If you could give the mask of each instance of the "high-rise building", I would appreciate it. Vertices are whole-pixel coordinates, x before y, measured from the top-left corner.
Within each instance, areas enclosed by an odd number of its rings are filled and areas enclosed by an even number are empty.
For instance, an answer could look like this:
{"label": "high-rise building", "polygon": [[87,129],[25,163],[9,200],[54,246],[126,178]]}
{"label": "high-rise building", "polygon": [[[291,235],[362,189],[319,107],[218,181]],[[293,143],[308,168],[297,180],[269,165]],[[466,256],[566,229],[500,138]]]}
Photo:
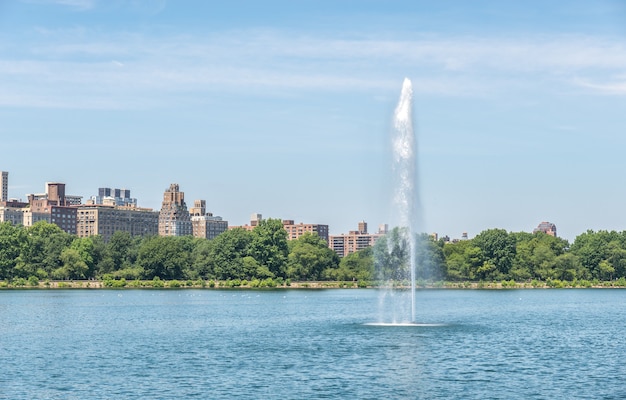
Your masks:
{"label": "high-rise building", "polygon": [[223,220],[220,216],[215,216],[211,213],[206,212],[206,200],[194,200],[194,206],[190,210],[193,236],[200,238],[213,239],[220,234],[228,229],[228,222]]}
{"label": "high-rise building", "polygon": [[0,201],[4,202],[8,201],[8,171],[0,171]]}
{"label": "high-rise building", "polygon": [[374,245],[378,239],[384,235],[384,233],[371,234],[367,233],[367,224],[362,220],[358,225],[358,231],[350,231],[348,234],[334,235],[329,236],[329,247],[339,255],[339,257],[344,257],[350,254]]}
{"label": "high-rise building", "polygon": [[179,185],[174,183],[164,192],[162,206],[159,215],[159,220],[158,233],[162,236],[179,236],[192,235],[192,226],[189,213],[184,200],[184,192],[179,191]]}
{"label": "high-rise building", "polygon": [[31,226],[36,223],[43,220],[57,225],[66,232],[72,234],[76,234],[76,208],[69,205],[66,200],[64,183],[46,183],[46,194],[32,194],[28,195],[29,205],[23,212],[23,226]]}
{"label": "high-rise building", "polygon": [[80,205],[82,202],[82,196],[72,195],[66,195],[66,188],[64,183],[50,182],[46,183],[45,193],[31,194],[28,195],[29,203],[33,201],[44,201],[44,203],[49,205],[64,206]]}
{"label": "high-rise building", "polygon": [[8,201],[8,171],[0,171],[0,222],[11,221],[14,225],[23,224],[23,215],[22,208],[28,204],[26,203],[22,203],[15,200]]}
{"label": "high-rise building", "polygon": [[102,204],[122,206],[137,206],[137,198],[131,198],[130,190],[126,189],[106,188],[98,188],[98,196],[92,196],[90,199],[89,204]]}
{"label": "high-rise building", "polygon": [[60,206],[66,206],[65,191],[65,183],[54,183],[48,182],[46,185],[46,191],[48,203]]}
{"label": "high-rise building", "polygon": [[194,200],[194,205],[189,211],[191,216],[202,216],[206,214],[206,201],[204,200]]}

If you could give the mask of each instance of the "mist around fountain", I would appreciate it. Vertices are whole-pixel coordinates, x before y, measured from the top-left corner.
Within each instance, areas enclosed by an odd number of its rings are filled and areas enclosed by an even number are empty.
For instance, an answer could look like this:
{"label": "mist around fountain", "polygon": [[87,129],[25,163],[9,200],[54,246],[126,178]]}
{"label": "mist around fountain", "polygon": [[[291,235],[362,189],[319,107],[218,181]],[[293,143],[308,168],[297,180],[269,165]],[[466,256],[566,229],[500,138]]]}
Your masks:
{"label": "mist around fountain", "polygon": [[[379,325],[406,325],[415,323],[416,313],[415,287],[416,281],[417,225],[419,220],[418,215],[417,164],[416,159],[417,143],[413,127],[412,113],[413,103],[413,91],[411,81],[405,77],[398,103],[395,109],[391,134],[393,191],[391,231],[382,239],[383,243],[375,246],[375,263],[384,288],[381,292],[379,308]],[[397,285],[410,287],[410,290],[397,290]]]}

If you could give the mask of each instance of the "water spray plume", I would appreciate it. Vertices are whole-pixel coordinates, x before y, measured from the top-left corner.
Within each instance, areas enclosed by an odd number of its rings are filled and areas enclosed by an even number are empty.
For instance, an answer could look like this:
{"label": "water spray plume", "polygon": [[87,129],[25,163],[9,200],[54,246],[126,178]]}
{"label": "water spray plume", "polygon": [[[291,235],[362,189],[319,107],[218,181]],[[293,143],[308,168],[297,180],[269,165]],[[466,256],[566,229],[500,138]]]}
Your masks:
{"label": "water spray plume", "polygon": [[[391,279],[410,279],[410,315],[406,316],[408,305],[403,294],[394,293],[393,288],[385,294],[381,303],[391,301],[393,311],[391,324],[414,323],[416,314],[415,295],[416,265],[416,225],[417,217],[416,172],[417,168],[416,159],[416,140],[413,128],[412,114],[413,91],[411,81],[405,77],[399,100],[394,112],[393,121],[393,128],[391,132],[392,174],[394,187],[392,208],[393,222],[398,235],[394,234],[387,239],[387,255],[386,260],[394,259],[397,249],[391,248],[406,245],[410,274],[396,275]],[[397,316],[396,311],[402,311],[402,316]],[[405,268],[395,264],[395,268]]]}
{"label": "water spray plume", "polygon": [[411,292],[411,310],[410,321],[414,323],[416,312],[415,298],[416,262],[416,163],[415,157],[416,153],[416,141],[413,129],[412,113],[413,101],[413,91],[411,81],[406,77],[403,82],[400,98],[394,114],[394,128],[392,140],[393,144],[394,163],[393,163],[395,175],[397,179],[394,198],[395,208],[399,218],[399,223],[405,235],[404,239],[409,243],[409,260]]}

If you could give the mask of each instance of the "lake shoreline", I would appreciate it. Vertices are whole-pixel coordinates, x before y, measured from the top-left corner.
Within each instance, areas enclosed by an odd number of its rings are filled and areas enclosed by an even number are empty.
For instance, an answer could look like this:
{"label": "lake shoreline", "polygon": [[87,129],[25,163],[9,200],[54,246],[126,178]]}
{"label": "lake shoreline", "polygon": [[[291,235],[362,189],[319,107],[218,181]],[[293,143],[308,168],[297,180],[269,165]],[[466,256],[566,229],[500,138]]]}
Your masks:
{"label": "lake shoreline", "polygon": [[[39,281],[36,285],[33,281],[21,282],[0,281],[0,289],[52,290],[61,289],[210,289],[217,290],[240,289],[250,290],[263,289],[308,289],[312,290],[329,289],[355,289],[360,288],[409,290],[410,286],[404,285],[387,286],[367,284],[356,281],[343,282],[339,281],[308,281],[283,283],[272,286],[259,286],[243,281],[207,281],[197,280],[193,281],[163,280],[136,280],[128,281],[121,279],[119,280],[97,280]],[[452,290],[496,290],[519,289],[588,289],[617,288],[626,289],[626,286],[619,285],[617,281],[591,282],[587,281],[581,282],[555,281],[548,281],[514,282],[510,281],[496,282],[437,282],[430,284],[418,284],[416,290],[435,290],[439,289]]]}

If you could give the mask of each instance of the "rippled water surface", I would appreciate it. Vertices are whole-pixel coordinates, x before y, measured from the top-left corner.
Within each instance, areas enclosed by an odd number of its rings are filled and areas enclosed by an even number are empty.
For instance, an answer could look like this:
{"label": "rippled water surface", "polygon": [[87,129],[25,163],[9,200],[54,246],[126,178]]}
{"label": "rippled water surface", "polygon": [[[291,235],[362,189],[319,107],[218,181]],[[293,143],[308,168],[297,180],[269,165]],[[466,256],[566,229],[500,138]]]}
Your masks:
{"label": "rippled water surface", "polygon": [[418,326],[389,326],[378,323],[379,291],[366,289],[342,290],[284,290],[266,291],[196,290],[0,290],[0,399],[119,399],[123,398],[282,399],[626,399],[626,290],[514,290],[484,291],[428,290],[417,292]]}

